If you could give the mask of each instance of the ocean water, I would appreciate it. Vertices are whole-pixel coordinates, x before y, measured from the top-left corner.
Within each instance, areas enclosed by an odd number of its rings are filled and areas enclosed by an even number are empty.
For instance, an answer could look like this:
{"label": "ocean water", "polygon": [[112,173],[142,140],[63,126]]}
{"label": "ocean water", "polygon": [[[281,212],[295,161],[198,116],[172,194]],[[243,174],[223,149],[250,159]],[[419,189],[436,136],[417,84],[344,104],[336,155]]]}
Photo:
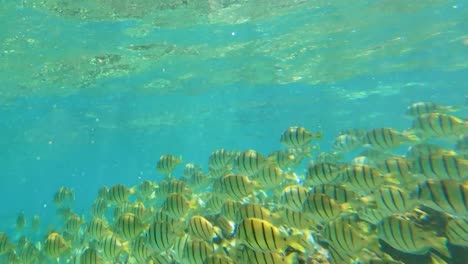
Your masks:
{"label": "ocean water", "polygon": [[[291,0],[278,1],[218,0],[133,1],[115,0],[91,1],[45,0],[1,0],[0,5],[0,202],[0,230],[7,233],[13,241],[23,234],[41,240],[49,227],[60,224],[52,200],[54,193],[63,185],[74,189],[76,198],[73,208],[80,215],[87,215],[99,188],[119,183],[134,186],[145,180],[159,181],[164,178],[154,167],[162,154],[182,155],[184,161],[199,164],[206,172],[209,154],[218,149],[242,150],[253,149],[265,155],[282,148],[279,141],[284,130],[291,126],[301,126],[313,131],[323,131],[323,139],[318,143],[321,151],[331,151],[334,139],[343,129],[391,127],[400,131],[411,128],[412,119],[405,115],[406,107],[415,102],[425,101],[464,108],[455,116],[465,118],[468,90],[468,35],[467,28],[468,6],[465,1],[413,1],[393,0],[323,1]],[[18,212],[24,212],[28,221],[35,213],[41,217],[41,234],[16,231],[15,223]],[[307,165],[306,160],[296,171],[302,175]],[[173,175],[181,175],[183,166],[179,165]]]}

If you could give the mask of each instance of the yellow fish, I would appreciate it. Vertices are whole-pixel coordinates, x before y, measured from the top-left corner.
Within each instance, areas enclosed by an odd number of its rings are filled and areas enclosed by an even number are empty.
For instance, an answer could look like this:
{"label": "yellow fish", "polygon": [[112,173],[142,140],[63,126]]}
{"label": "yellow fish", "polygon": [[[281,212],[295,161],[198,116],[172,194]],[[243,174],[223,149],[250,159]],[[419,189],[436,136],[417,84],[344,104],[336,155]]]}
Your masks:
{"label": "yellow fish", "polygon": [[311,216],[314,220],[321,221],[327,221],[332,220],[338,217],[342,214],[348,212],[352,212],[352,209],[349,203],[339,203],[335,200],[326,196],[326,195],[315,193],[310,193],[307,198],[303,204],[303,212]]}
{"label": "yellow fish", "polygon": [[204,241],[200,241],[194,240],[193,241],[189,240],[185,245],[183,259],[186,261],[183,263],[203,264],[208,257],[213,254],[214,250],[213,244],[208,243]]}
{"label": "yellow fish", "polygon": [[421,255],[424,255],[432,248],[445,256],[450,258],[450,254],[447,248],[447,239],[443,237],[438,237],[432,233],[418,228],[417,225],[410,221],[399,216],[391,216],[383,219],[377,226],[377,233],[378,237],[386,242],[394,248],[403,252]]}
{"label": "yellow fish", "polygon": [[419,116],[425,114],[433,113],[438,112],[436,113],[451,112],[457,111],[460,110],[456,107],[449,106],[445,106],[432,102],[416,102],[407,107],[406,111],[406,115],[415,116]]}
{"label": "yellow fish", "polygon": [[176,242],[177,234],[175,230],[176,226],[166,222],[155,222],[150,225],[149,229],[146,235],[147,239],[147,244],[156,252],[162,252],[168,250]]}
{"label": "yellow fish", "polygon": [[4,254],[10,250],[14,248],[14,247],[10,242],[8,237],[5,233],[1,232],[0,233],[0,255]]}
{"label": "yellow fish", "polygon": [[140,236],[135,239],[131,241],[131,254],[135,257],[136,263],[151,263],[146,261],[154,254],[154,251],[148,246],[147,241],[144,236]]}
{"label": "yellow fish", "polygon": [[66,242],[64,238],[59,234],[55,232],[51,232],[47,237],[45,241],[44,242],[44,246],[43,251],[47,256],[51,257],[58,258],[65,254],[69,252],[71,248],[71,244],[68,242]]}
{"label": "yellow fish", "polygon": [[213,169],[221,169],[230,168],[232,165],[233,160],[235,156],[235,153],[224,149],[219,149],[211,153],[208,160],[208,166]]}
{"label": "yellow fish", "polygon": [[100,251],[102,255],[106,260],[113,261],[119,257],[121,253],[125,252],[126,253],[130,252],[129,251],[129,242],[124,242],[114,235],[110,235],[103,238],[103,239],[98,242]]}
{"label": "yellow fish", "polygon": [[424,205],[441,212],[461,217],[468,217],[468,181],[461,182],[453,180],[434,180],[430,179],[422,183],[411,193],[411,197],[418,199],[418,201]]}
{"label": "yellow fish", "polygon": [[288,246],[297,247],[298,250],[303,251],[303,247],[295,242],[293,237],[282,231],[267,221],[255,218],[246,218],[241,221],[237,227],[236,237],[240,240],[240,242],[254,250],[260,252],[284,252]]}
{"label": "yellow fish", "polygon": [[188,234],[193,238],[194,238],[208,242],[210,242],[215,238],[220,238],[221,234],[221,231],[205,218],[201,216],[192,216],[190,219],[186,229],[187,229]]}
{"label": "yellow fish", "polygon": [[258,252],[247,247],[240,250],[239,263],[260,264],[288,264],[299,263],[299,260],[297,258],[297,253],[292,253],[286,256],[275,252]]}
{"label": "yellow fish", "polygon": [[309,144],[311,140],[316,139],[321,139],[322,137],[322,133],[320,132],[316,133],[312,133],[304,128],[303,127],[293,126],[295,127],[290,127],[283,132],[280,139],[280,143],[289,147],[295,148],[302,147],[305,145]]}
{"label": "yellow fish", "polygon": [[250,181],[247,176],[232,174],[228,174],[221,179],[220,186],[221,194],[226,196],[232,199],[240,200],[249,195],[252,194],[255,189],[260,186],[256,182]]}
{"label": "yellow fish", "polygon": [[75,198],[74,192],[73,190],[66,187],[60,187],[58,191],[54,194],[53,201],[54,204],[59,207],[65,206],[67,202],[72,203],[74,202]]}
{"label": "yellow fish", "polygon": [[107,222],[103,220],[100,218],[93,218],[88,224],[86,230],[86,234],[92,238],[96,239],[100,239],[108,235],[112,234],[112,233],[108,226]]}
{"label": "yellow fish", "polygon": [[100,256],[96,249],[89,247],[83,251],[83,252],[80,257],[80,264],[102,264],[106,263]]}
{"label": "yellow fish", "polygon": [[125,186],[121,184],[118,184],[111,187],[108,192],[107,198],[109,202],[115,205],[121,204],[127,202],[130,195],[134,193],[135,192],[134,188],[130,188],[130,189]]}
{"label": "yellow fish", "polygon": [[246,151],[240,152],[234,161],[235,167],[240,174],[248,176],[251,176],[257,173],[258,171],[262,169],[266,162],[266,160],[261,153],[258,152],[254,150],[248,150]]}
{"label": "yellow fish", "polygon": [[26,219],[24,213],[25,212],[20,212],[17,217],[16,223],[16,227],[18,230],[22,230],[24,227],[26,223]]}
{"label": "yellow fish", "polygon": [[280,199],[280,203],[283,207],[288,208],[294,211],[301,211],[303,207],[302,206],[305,201],[306,201],[309,191],[309,189],[303,186],[299,185],[291,185],[286,187],[282,190]]}
{"label": "yellow fish", "polygon": [[448,221],[446,228],[446,234],[449,241],[453,244],[464,247],[468,247],[468,219],[464,218],[454,218]]}
{"label": "yellow fish", "polygon": [[133,214],[129,213],[125,213],[119,217],[115,223],[115,229],[116,231],[120,236],[121,237],[126,240],[130,240],[137,237],[141,232],[147,228],[147,224],[146,226],[138,217]]}
{"label": "yellow fish", "polygon": [[331,183],[337,179],[342,169],[342,166],[332,163],[320,162],[308,167],[306,175],[305,182],[314,185]]}
{"label": "yellow fish", "polygon": [[364,138],[364,143],[370,144],[374,147],[378,147],[384,149],[397,147],[404,143],[415,143],[419,142],[419,138],[411,133],[401,133],[391,128],[377,128],[369,130],[365,135]]}
{"label": "yellow fish", "polygon": [[360,252],[363,248],[368,247],[372,243],[374,243],[374,247],[378,248],[378,242],[376,237],[374,238],[368,236],[364,236],[361,232],[350,225],[346,223],[339,220],[335,220],[325,224],[323,231],[321,232],[322,236],[335,250],[343,252],[346,254],[356,254]]}
{"label": "yellow fish", "polygon": [[446,154],[432,154],[428,155],[422,155],[413,162],[414,171],[420,173],[429,178],[446,179],[452,179],[461,180],[465,179],[468,175],[468,160],[464,159],[463,157],[454,155]]}
{"label": "yellow fish", "polygon": [[441,137],[446,137],[459,136],[468,133],[468,123],[463,120],[451,115],[438,113],[422,114],[414,120],[413,125],[413,129],[421,133],[426,136]]}
{"label": "yellow fish", "polygon": [[170,178],[172,177],[172,173],[178,164],[182,163],[182,158],[181,156],[177,157],[174,156],[169,154],[163,154],[158,161],[156,166],[156,170],[162,174],[167,176]]}

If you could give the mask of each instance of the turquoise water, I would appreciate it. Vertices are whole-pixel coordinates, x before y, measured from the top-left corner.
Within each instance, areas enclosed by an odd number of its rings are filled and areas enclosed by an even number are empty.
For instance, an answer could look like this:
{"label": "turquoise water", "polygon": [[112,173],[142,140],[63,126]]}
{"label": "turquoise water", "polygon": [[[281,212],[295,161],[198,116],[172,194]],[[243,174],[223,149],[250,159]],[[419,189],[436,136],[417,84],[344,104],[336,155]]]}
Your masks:
{"label": "turquoise water", "polygon": [[[342,129],[388,127],[403,130],[410,128],[413,120],[405,116],[405,108],[413,102],[429,101],[447,105],[464,106],[468,92],[468,36],[467,27],[468,7],[464,1],[352,1],[238,1],[174,1],[171,5],[136,0],[133,7],[123,1],[79,1],[5,1],[1,2],[0,89],[0,169],[1,229],[15,237],[15,218],[21,210],[29,218],[38,213],[42,220],[42,231],[56,220],[52,197],[60,186],[72,187],[76,193],[75,211],[86,215],[100,187],[121,183],[132,187],[144,179],[159,180],[163,178],[154,168],[161,154],[181,155],[185,162],[200,164],[206,172],[209,153],[220,148],[240,150],[253,149],[265,154],[281,148],[279,141],[281,133],[289,126],[302,126],[314,131],[323,131],[324,139],[319,143],[321,151],[330,151],[335,138]],[[466,117],[465,109],[456,116]],[[182,165],[174,174],[182,174]]]}

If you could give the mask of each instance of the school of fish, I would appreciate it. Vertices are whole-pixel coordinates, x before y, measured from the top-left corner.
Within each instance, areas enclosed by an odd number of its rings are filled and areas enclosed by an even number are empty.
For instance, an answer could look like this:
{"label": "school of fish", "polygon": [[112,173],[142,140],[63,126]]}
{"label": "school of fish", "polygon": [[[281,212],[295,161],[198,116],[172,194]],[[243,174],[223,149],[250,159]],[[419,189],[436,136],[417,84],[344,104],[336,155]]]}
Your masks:
{"label": "school of fish", "polygon": [[[170,263],[219,264],[242,263],[274,264],[313,263],[405,263],[405,256],[419,257],[422,263],[458,263],[460,256],[454,256],[451,247],[457,247],[464,251],[468,250],[468,150],[467,146],[468,122],[455,115],[459,108],[428,102],[417,102],[407,107],[406,114],[413,119],[412,127],[404,131],[383,127],[365,130],[353,128],[341,132],[336,138],[331,153],[318,153],[323,132],[313,133],[302,127],[288,127],[280,137],[281,148],[267,155],[251,149],[240,151],[217,149],[207,158],[207,169],[204,173],[201,165],[186,163],[182,175],[174,175],[175,168],[183,163],[182,158],[167,154],[160,157],[155,166],[157,172],[165,176],[165,180],[159,182],[147,180],[131,187],[118,184],[100,189],[88,215],[79,215],[73,211],[74,191],[68,187],[61,187],[52,198],[62,225],[49,228],[42,241],[33,241],[25,235],[13,242],[5,232],[0,232],[0,262],[5,263],[76,263],[87,264],[110,263]],[[18,215],[16,229],[22,230],[28,225],[36,233],[40,228],[40,218],[36,215],[29,221],[23,212]],[[392,150],[403,147],[408,149],[404,155],[397,155]],[[348,163],[342,156],[360,152]],[[308,164],[303,174],[299,169],[300,164]]]}

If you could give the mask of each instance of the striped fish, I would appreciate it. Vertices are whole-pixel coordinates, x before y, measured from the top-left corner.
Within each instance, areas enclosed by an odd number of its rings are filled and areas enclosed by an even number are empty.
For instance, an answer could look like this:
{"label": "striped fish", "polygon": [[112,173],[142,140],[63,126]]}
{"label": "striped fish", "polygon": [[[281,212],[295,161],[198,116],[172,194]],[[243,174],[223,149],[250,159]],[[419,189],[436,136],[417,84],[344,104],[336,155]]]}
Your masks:
{"label": "striped fish", "polygon": [[24,227],[26,223],[26,219],[24,213],[25,212],[20,212],[17,217],[16,222],[16,227],[18,230],[22,230]]}
{"label": "striped fish", "polygon": [[140,236],[131,241],[131,253],[133,257],[137,260],[137,263],[147,263],[148,259],[153,255],[153,252],[147,243],[147,239],[143,236]]}
{"label": "striped fish", "polygon": [[115,229],[116,231],[123,239],[130,240],[137,237],[142,231],[146,229],[146,226],[138,217],[131,213],[124,213],[119,217],[115,223]]}
{"label": "striped fish", "polygon": [[217,227],[221,230],[222,237],[228,239],[230,241],[235,233],[235,225],[233,221],[231,221],[222,215],[218,215],[215,219],[214,222]]}
{"label": "striped fish", "polygon": [[239,153],[234,161],[235,167],[239,173],[243,175],[250,176],[254,175],[260,170],[261,170],[266,163],[266,159],[263,156],[263,155],[258,152],[254,150],[248,150]]}
{"label": "striped fish", "polygon": [[220,235],[220,231],[216,230],[218,229],[212,225],[212,223],[205,218],[201,216],[192,216],[189,221],[188,225],[187,226],[187,231],[189,235],[193,238],[194,238],[208,242],[211,242],[213,238],[214,238]]}
{"label": "striped fish", "polygon": [[219,169],[223,169],[231,167],[233,160],[235,156],[233,152],[228,151],[224,149],[219,149],[211,153],[208,160],[208,165],[211,169],[215,169],[215,170]]}
{"label": "striped fish", "polygon": [[246,218],[241,221],[237,227],[236,236],[240,242],[254,250],[260,252],[283,252],[288,246],[288,238],[287,234],[281,233],[279,229],[268,222],[264,220],[255,218]]}
{"label": "striped fish", "polygon": [[339,176],[339,174],[342,169],[342,167],[336,164],[330,163],[320,162],[308,167],[306,175],[305,182],[314,185],[323,184],[327,184],[332,182],[336,180]]}
{"label": "striped fish", "polygon": [[159,197],[165,197],[169,195],[174,193],[183,194],[189,196],[191,195],[191,191],[189,187],[183,181],[174,179],[172,179],[168,181],[162,181],[155,189],[155,194]]}
{"label": "striped fish", "polygon": [[87,247],[83,252],[80,257],[80,264],[102,264],[107,263],[101,257],[97,251],[97,250],[91,247]]}
{"label": "striped fish", "polygon": [[165,155],[161,155],[156,165],[156,170],[160,173],[167,176],[171,177],[171,173],[172,173],[178,164],[182,163],[182,158],[181,156],[177,157],[174,156],[169,154],[163,154]]}
{"label": "striped fish", "polygon": [[39,215],[34,215],[32,220],[31,227],[33,232],[37,232],[39,230],[40,226],[40,221],[41,223]]}
{"label": "striped fish", "polygon": [[398,216],[391,216],[383,219],[377,226],[377,233],[378,237],[386,242],[394,248],[403,252],[420,255],[424,255],[432,248],[445,256],[450,258],[450,254],[447,248],[447,239],[443,237],[438,237],[431,233],[419,228],[411,221]]}
{"label": "striped fish", "polygon": [[247,247],[241,250],[240,254],[239,263],[260,264],[289,264],[298,263],[297,257],[297,253],[292,253],[286,256],[275,252],[259,252],[251,249]]}
{"label": "striped fish", "polygon": [[28,241],[27,241],[19,245],[18,244],[16,251],[17,251],[20,263],[31,264],[39,262],[39,258],[41,257],[40,252],[40,250],[32,243]]}
{"label": "striped fish", "polygon": [[326,196],[335,200],[340,203],[348,203],[356,200],[358,195],[354,192],[342,186],[334,184],[320,184],[322,185],[317,185],[312,187],[311,192],[326,195]]}
{"label": "striped fish", "polygon": [[464,218],[459,218],[457,219],[455,218],[448,221],[446,228],[446,234],[448,239],[451,243],[459,246],[468,247],[468,219]]}
{"label": "striped fish", "polygon": [[233,200],[228,200],[222,205],[221,210],[221,215],[232,221],[235,221],[237,212],[239,209],[241,205],[242,204],[238,202]]}
{"label": "striped fish", "polygon": [[402,214],[410,210],[417,204],[417,200],[411,199],[408,193],[404,190],[395,186],[383,186],[376,190],[369,196],[363,197],[359,200],[367,205],[375,203],[376,209],[386,214]]}
{"label": "striped fish", "polygon": [[154,183],[148,180],[144,180],[146,181],[142,181],[138,187],[138,191],[137,194],[139,198],[140,199],[144,201],[151,199],[154,193],[155,185]]}
{"label": "striped fish", "polygon": [[426,136],[441,137],[449,137],[462,135],[468,133],[468,126],[467,122],[454,116],[446,114],[438,113],[422,114],[414,120],[413,125],[413,129],[420,132]]}
{"label": "striped fish", "polygon": [[215,214],[220,212],[223,205],[225,201],[225,199],[220,196],[222,195],[214,194],[206,201],[205,207],[211,214]]}
{"label": "striped fish", "polygon": [[109,190],[107,196],[108,201],[113,204],[116,205],[121,204],[127,202],[130,195],[134,193],[134,189],[130,187],[130,189],[125,186],[121,184],[119,184],[112,186]]}
{"label": "striped fish", "polygon": [[[373,239],[366,237],[360,233],[360,230],[357,230],[350,225],[344,222],[338,220],[327,223],[324,227],[323,231],[321,232],[323,237],[327,242],[330,245],[336,250],[342,252],[346,254],[356,254],[360,252],[363,248],[368,246],[372,241]],[[377,240],[375,237],[375,243]]]}
{"label": "striped fish", "polygon": [[357,209],[358,215],[361,220],[365,221],[374,225],[378,224],[381,220],[382,219],[388,216],[391,216],[391,213],[387,212],[383,212],[376,209],[366,207],[362,207]]}
{"label": "striped fish", "polygon": [[307,198],[309,191],[307,188],[300,185],[292,185],[284,188],[281,193],[280,202],[283,207],[288,208],[295,211],[301,211],[302,209],[302,205]]}
{"label": "striped fish", "polygon": [[453,180],[434,180],[430,179],[422,183],[411,193],[411,197],[416,199],[424,205],[441,212],[461,217],[468,217],[468,181],[461,182]]}
{"label": "striped fish", "polygon": [[285,180],[296,181],[297,181],[297,177],[292,173],[287,173],[283,172],[283,170],[277,166],[273,164],[268,164],[264,166],[263,167],[263,168],[259,170],[255,176],[255,180],[265,189],[271,189],[276,188],[282,184]]}
{"label": "striped fish", "polygon": [[53,199],[53,203],[57,206],[60,207],[65,205],[68,203],[73,203],[75,199],[74,191],[72,189],[65,187],[60,187],[54,195]]}
{"label": "striped fish", "polygon": [[205,259],[204,264],[233,264],[235,263],[230,257],[221,255],[211,255]]}
{"label": "striped fish", "polygon": [[73,235],[78,235],[78,233],[80,230],[81,225],[85,222],[84,218],[80,217],[76,215],[72,215],[65,223],[65,228],[67,232]]}
{"label": "striped fish", "polygon": [[146,263],[151,264],[174,264],[174,261],[172,257],[166,253],[167,254],[158,254],[156,255],[154,254],[147,258]]}
{"label": "striped fish", "polygon": [[451,112],[459,110],[455,107],[447,106],[445,106],[432,102],[416,102],[407,107],[406,111],[406,115],[415,116],[419,116],[425,114],[433,113],[438,112],[436,113]]}
{"label": "striped fish", "polygon": [[99,248],[101,253],[104,258],[105,259],[113,261],[114,260],[119,257],[122,252],[129,252],[129,246],[128,242],[123,242],[115,236],[113,235],[109,235],[99,241]]}
{"label": "striped fish", "polygon": [[193,240],[189,240],[185,245],[183,258],[185,262],[183,263],[199,264],[203,264],[207,258],[213,254],[214,250],[213,244],[208,243],[204,241]]}
{"label": "striped fish", "polygon": [[91,215],[94,217],[102,217],[106,211],[109,207],[109,205],[105,199],[99,198],[93,203],[91,210]]}
{"label": "striped fish", "polygon": [[273,163],[279,167],[285,170],[295,166],[303,160],[297,155],[288,150],[279,150],[273,152],[268,155],[267,160]]}
{"label": "striped fish", "polygon": [[468,160],[464,159],[463,157],[454,155],[446,154],[432,154],[428,155],[422,155],[413,162],[414,172],[422,174],[428,178],[445,179],[455,179],[460,180],[465,179],[468,175]]}
{"label": "striped fish", "polygon": [[177,193],[172,193],[166,198],[161,207],[164,212],[165,213],[171,217],[177,219],[183,218],[189,211],[192,207],[192,206],[188,200],[186,199],[184,195]]}
{"label": "striped fish", "polygon": [[186,247],[192,239],[191,239],[189,235],[185,234],[181,236],[176,238],[176,240],[172,249],[173,253],[173,256],[176,261],[180,263],[183,263],[185,254],[185,249]]}
{"label": "striped fish", "polygon": [[401,157],[393,157],[383,161],[383,162],[377,166],[383,172],[381,173],[390,174],[398,179],[403,186],[407,186],[409,184],[414,183],[416,177],[412,173],[412,163],[408,159]]}
{"label": "striped fish", "polygon": [[242,219],[249,218],[256,218],[266,220],[270,222],[277,220],[277,217],[271,213],[268,209],[260,205],[254,204],[241,204],[239,208],[236,213],[236,219],[235,217],[236,222],[240,222]]}
{"label": "striped fish", "polygon": [[147,245],[151,247],[155,252],[162,252],[172,247],[176,240],[177,235],[175,229],[173,225],[167,222],[155,222],[151,224],[146,234],[146,239]]}
{"label": "striped fish", "polygon": [[372,145],[372,146],[384,149],[393,148],[397,147],[404,143],[416,143],[420,140],[414,135],[409,133],[401,133],[391,128],[375,128],[367,131],[364,137],[364,143]]}
{"label": "striped fish", "polygon": [[353,135],[347,134],[344,134],[337,136],[332,147],[334,151],[341,152],[349,152],[356,149],[360,147],[363,143],[361,139]]}
{"label": "striped fish", "polygon": [[53,232],[49,234],[44,242],[44,246],[43,251],[47,256],[55,258],[59,258],[60,257],[66,253],[71,249],[71,246],[69,242],[66,242],[64,238],[59,234],[55,232]]}
{"label": "striped fish", "polygon": [[112,235],[112,231],[109,228],[107,222],[106,222],[100,218],[93,218],[88,224],[86,230],[86,234],[95,239],[100,239],[108,235]]}
{"label": "striped fish", "polygon": [[351,187],[355,191],[361,193],[367,193],[377,188],[385,183],[395,184],[400,183],[395,179],[388,176],[384,176],[379,170],[373,167],[365,165],[353,165],[347,167],[343,172],[343,176],[345,180],[345,185]]}
{"label": "striped fish", "polygon": [[280,139],[280,143],[289,147],[295,148],[302,147],[305,145],[309,144],[310,141],[314,139],[321,139],[322,137],[322,133],[320,132],[316,133],[312,133],[304,128],[303,127],[299,127],[295,126],[297,127],[290,127],[283,132]]}
{"label": "striped fish", "polygon": [[298,229],[314,229],[317,223],[310,218],[309,216],[304,213],[300,211],[294,211],[287,208],[281,211],[283,212],[282,216],[285,224],[295,228]]}
{"label": "striped fish", "polygon": [[9,250],[14,248],[14,247],[10,242],[8,236],[4,232],[0,232],[0,255],[4,254],[9,251]]}
{"label": "striped fish", "polygon": [[341,214],[352,211],[350,204],[346,203],[338,203],[337,201],[322,194],[310,193],[307,198],[303,204],[303,212],[320,221],[327,221],[332,220],[340,216]]}
{"label": "striped fish", "polygon": [[221,191],[222,189],[222,194],[232,199],[236,200],[240,200],[249,195],[253,193],[254,189],[259,186],[256,182],[250,181],[248,177],[242,175],[228,174],[221,179],[220,186]]}

